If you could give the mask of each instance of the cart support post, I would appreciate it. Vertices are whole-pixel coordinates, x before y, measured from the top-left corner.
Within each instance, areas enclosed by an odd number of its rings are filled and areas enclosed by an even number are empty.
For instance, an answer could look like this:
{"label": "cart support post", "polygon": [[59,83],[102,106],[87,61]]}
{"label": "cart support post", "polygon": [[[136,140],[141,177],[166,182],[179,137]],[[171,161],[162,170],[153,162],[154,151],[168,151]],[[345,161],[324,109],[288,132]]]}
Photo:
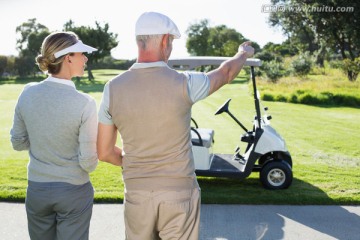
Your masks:
{"label": "cart support post", "polygon": [[261,118],[260,107],[259,100],[257,92],[256,82],[255,81],[255,77],[254,66],[251,66],[251,74],[253,86],[254,96],[255,107],[256,111],[256,115],[258,123],[259,128],[261,128]]}

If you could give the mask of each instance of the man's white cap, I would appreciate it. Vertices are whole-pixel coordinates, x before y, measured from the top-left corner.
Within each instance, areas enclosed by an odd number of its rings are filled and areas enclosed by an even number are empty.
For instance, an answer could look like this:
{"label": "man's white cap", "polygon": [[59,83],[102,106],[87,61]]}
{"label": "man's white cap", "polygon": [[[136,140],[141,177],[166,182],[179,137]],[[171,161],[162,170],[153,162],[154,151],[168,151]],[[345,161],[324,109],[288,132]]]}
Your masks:
{"label": "man's white cap", "polygon": [[93,51],[97,51],[97,49],[90,46],[82,43],[83,42],[79,40],[77,43],[71,46],[61,50],[55,53],[54,54],[55,58],[57,58],[61,56],[65,55],[69,53],[82,52],[92,53]]}
{"label": "man's white cap", "polygon": [[179,38],[182,36],[181,35],[175,23],[168,17],[160,13],[154,12],[144,12],[138,19],[135,26],[135,34],[136,36],[141,35],[151,35],[170,34],[174,36],[175,38]]}

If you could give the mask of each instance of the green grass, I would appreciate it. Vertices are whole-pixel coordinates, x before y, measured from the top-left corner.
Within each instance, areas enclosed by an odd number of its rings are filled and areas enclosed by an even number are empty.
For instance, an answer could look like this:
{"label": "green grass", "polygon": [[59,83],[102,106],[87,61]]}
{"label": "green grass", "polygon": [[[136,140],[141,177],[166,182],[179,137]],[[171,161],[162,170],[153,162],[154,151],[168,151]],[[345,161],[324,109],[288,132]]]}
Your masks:
{"label": "green grass", "polygon": [[271,101],[277,101],[308,104],[308,105],[347,106],[360,108],[360,81],[350,82],[344,74],[339,69],[323,68],[320,70],[316,68],[307,76],[302,78],[291,76],[282,78],[276,83],[270,83],[264,79],[257,82],[262,95],[262,98]]}
{"label": "green grass", "polygon": [[[321,107],[279,102],[263,102],[262,104],[269,107],[269,113],[273,116],[272,125],[285,139],[293,160],[293,168],[294,180],[289,189],[277,191],[264,190],[260,183],[258,173],[253,173],[245,180],[210,178],[202,177],[198,178],[202,191],[202,203],[261,204],[329,204],[360,205],[360,131],[359,127],[360,109],[345,107]],[[239,143],[239,137],[243,132],[230,117],[225,115],[214,116],[214,113],[221,104],[231,97],[230,110],[246,127],[251,128],[254,111],[253,101],[247,80],[243,77],[238,79],[232,84],[228,85],[208,98],[194,105],[192,115],[201,127],[211,128],[215,129],[215,140],[214,151],[220,153],[231,153]],[[27,152],[17,152],[12,150],[9,138],[9,132],[11,128],[13,111],[17,98],[25,83],[18,81],[8,83],[0,81],[0,176],[0,200],[23,202],[24,200],[27,182],[26,178]],[[95,202],[123,202],[123,183],[120,168],[104,163],[99,163],[98,169],[90,175],[95,189]],[[96,80],[94,84],[83,82],[77,83],[78,89],[89,93],[100,103],[104,83],[121,71],[114,70],[94,70]],[[279,93],[288,91],[279,86]]]}

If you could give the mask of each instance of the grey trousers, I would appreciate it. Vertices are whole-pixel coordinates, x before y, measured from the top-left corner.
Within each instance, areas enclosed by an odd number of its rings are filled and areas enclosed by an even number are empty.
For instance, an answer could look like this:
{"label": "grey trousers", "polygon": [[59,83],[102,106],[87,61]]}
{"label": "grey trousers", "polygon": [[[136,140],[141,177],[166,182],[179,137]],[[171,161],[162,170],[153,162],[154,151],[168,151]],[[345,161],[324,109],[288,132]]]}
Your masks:
{"label": "grey trousers", "polygon": [[28,229],[31,240],[85,240],[89,239],[89,230],[93,204],[94,191],[91,183],[89,182],[83,185],[75,185],[64,183],[49,183],[41,183],[29,181],[26,198],[26,203],[25,201],[28,223]]}

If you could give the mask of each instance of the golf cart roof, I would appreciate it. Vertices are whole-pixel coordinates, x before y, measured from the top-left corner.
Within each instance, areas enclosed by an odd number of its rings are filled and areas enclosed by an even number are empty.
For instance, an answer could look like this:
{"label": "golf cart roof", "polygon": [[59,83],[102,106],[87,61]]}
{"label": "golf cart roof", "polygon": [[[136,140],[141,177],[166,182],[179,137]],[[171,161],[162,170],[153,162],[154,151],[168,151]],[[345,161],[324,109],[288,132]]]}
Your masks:
{"label": "golf cart roof", "polygon": [[[194,57],[173,58],[168,60],[168,63],[169,67],[176,69],[185,70],[191,70],[197,68],[195,67],[206,66],[210,65],[217,66],[221,64],[221,63],[231,58],[229,57],[223,57],[203,56],[192,56]],[[261,61],[260,59],[252,58],[248,58],[245,63],[244,66],[261,66]]]}

